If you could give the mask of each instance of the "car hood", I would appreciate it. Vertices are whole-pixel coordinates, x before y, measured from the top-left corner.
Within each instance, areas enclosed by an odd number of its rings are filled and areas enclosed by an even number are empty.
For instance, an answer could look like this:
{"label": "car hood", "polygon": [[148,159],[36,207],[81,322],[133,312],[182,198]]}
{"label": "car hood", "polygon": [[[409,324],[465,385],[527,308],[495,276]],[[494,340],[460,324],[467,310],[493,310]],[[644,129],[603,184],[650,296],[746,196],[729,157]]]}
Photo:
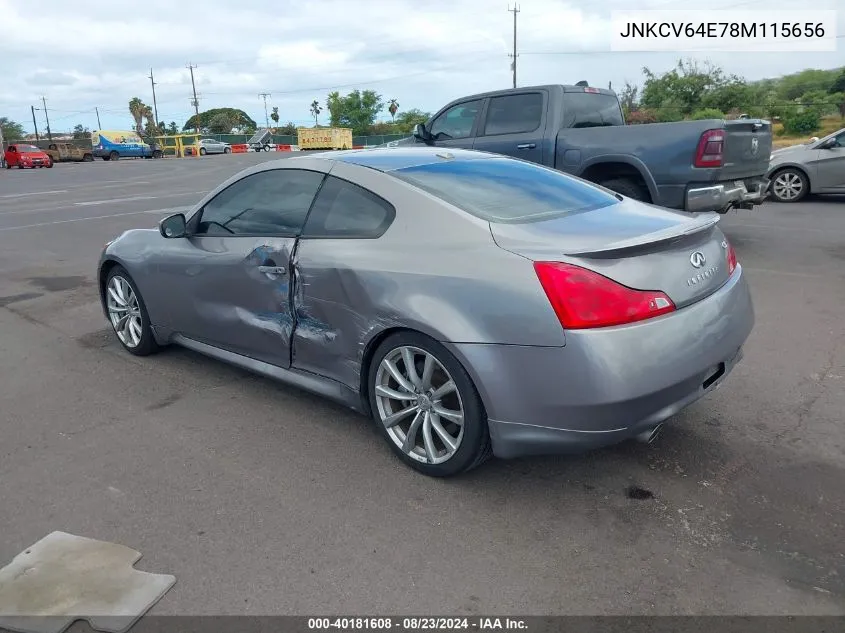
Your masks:
{"label": "car hood", "polygon": [[775,150],[771,153],[772,157],[777,157],[794,154],[807,149],[811,143],[806,143],[782,148]]}
{"label": "car hood", "polygon": [[21,152],[21,158],[24,159],[28,158],[31,159],[45,159],[49,158],[47,154],[43,152]]}

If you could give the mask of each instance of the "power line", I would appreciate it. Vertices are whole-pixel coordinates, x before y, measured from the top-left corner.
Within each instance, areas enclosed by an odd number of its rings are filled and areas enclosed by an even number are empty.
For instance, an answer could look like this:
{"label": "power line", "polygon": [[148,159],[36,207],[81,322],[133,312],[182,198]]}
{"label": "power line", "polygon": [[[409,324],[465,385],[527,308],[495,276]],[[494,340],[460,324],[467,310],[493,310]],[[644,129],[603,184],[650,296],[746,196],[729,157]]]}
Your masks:
{"label": "power line", "polygon": [[508,11],[513,13],[513,53],[509,55],[512,59],[513,84],[513,88],[517,88],[517,56],[518,58],[517,49],[517,15],[520,11],[519,7],[515,4],[513,9],[508,8]]}

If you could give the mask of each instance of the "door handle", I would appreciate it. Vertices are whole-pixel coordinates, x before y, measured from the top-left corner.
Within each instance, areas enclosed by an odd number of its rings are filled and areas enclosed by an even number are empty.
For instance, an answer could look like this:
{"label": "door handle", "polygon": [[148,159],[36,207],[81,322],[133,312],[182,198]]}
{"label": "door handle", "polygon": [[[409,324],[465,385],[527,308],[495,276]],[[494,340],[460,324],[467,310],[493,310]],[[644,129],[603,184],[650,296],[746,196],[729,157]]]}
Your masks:
{"label": "door handle", "polygon": [[526,144],[521,144],[517,145],[517,149],[533,149],[537,146],[536,145],[535,143],[524,143]]}
{"label": "door handle", "polygon": [[286,271],[284,267],[278,266],[267,266],[263,265],[258,267],[259,271],[260,272],[267,275],[285,275]]}

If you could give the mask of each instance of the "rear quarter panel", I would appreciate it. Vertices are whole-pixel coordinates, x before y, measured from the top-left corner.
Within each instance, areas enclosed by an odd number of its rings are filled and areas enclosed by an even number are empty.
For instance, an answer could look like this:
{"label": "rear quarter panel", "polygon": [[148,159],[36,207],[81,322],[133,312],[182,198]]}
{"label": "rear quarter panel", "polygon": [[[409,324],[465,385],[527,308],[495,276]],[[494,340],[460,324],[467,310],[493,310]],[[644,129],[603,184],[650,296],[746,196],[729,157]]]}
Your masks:
{"label": "rear quarter panel", "polygon": [[296,254],[297,281],[294,302],[298,326],[294,336],[294,366],[324,374],[327,367],[336,374],[331,376],[357,389],[360,364],[368,344],[387,329],[400,328],[414,329],[441,341],[470,343],[563,346],[565,335],[540,285],[529,260],[496,247],[487,223],[452,207],[388,175],[362,167],[340,163],[333,168],[331,175],[352,180],[386,199],[396,207],[396,218],[382,237],[371,240],[345,239],[301,239]]}

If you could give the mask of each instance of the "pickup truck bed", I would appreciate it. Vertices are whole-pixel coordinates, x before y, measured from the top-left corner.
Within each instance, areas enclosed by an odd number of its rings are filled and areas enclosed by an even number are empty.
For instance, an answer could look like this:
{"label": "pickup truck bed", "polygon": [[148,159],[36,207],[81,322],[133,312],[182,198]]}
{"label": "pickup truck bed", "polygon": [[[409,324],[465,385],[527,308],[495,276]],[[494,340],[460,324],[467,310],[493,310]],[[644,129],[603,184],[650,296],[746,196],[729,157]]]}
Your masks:
{"label": "pickup truck bed", "polygon": [[771,125],[768,121],[750,119],[690,121],[626,126],[618,99],[613,91],[583,86],[548,85],[490,92],[455,100],[442,109],[426,124],[414,131],[418,142],[439,146],[473,149],[514,156],[560,170],[600,184],[623,195],[662,206],[694,212],[707,211],[724,212],[734,207],[750,208],[764,200],[768,186],[766,176],[772,144]]}

